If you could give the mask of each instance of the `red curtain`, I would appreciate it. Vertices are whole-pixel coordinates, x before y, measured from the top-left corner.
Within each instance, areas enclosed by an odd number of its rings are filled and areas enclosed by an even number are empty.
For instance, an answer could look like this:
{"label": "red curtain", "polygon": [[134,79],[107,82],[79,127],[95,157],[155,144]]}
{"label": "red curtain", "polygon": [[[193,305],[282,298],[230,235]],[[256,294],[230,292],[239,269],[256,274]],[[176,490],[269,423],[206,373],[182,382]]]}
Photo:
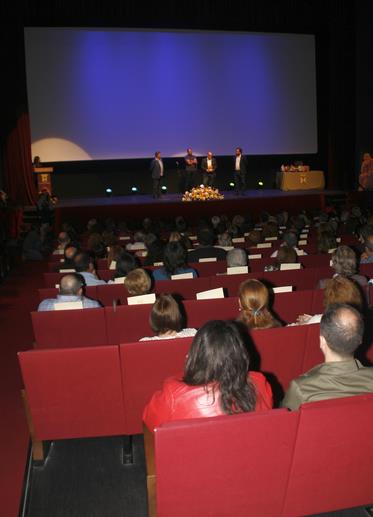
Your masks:
{"label": "red curtain", "polygon": [[29,120],[29,116],[25,113],[18,118],[16,126],[8,136],[5,147],[4,156],[5,189],[11,200],[23,205],[35,205],[37,198],[37,190],[34,182],[31,152],[31,138]]}

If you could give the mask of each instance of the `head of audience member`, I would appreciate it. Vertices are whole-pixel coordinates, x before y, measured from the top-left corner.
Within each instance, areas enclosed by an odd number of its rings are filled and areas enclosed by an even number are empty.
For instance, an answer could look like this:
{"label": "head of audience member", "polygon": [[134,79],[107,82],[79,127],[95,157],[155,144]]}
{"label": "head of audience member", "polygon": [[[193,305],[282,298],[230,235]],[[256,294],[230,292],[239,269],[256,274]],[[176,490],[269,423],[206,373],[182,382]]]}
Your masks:
{"label": "head of audience member", "polygon": [[276,260],[278,264],[282,264],[297,263],[298,261],[298,257],[296,252],[294,248],[287,245],[286,245],[279,247],[277,255]]}
{"label": "head of audience member", "polygon": [[117,257],[116,262],[116,269],[114,277],[117,278],[121,277],[125,277],[132,271],[139,268],[139,263],[137,258],[133,255],[127,252],[122,249],[122,253]]}
{"label": "head of audience member", "polygon": [[241,232],[241,230],[244,224],[245,220],[243,216],[239,214],[238,214],[234,216],[232,220],[232,228],[236,234],[242,233]]}
{"label": "head of audience member", "polygon": [[240,284],[239,291],[239,301],[240,313],[238,319],[250,329],[259,328],[271,328],[278,325],[277,321],[271,313],[269,309],[269,293],[267,288],[261,281],[254,279],[249,279]]}
{"label": "head of audience member", "polygon": [[292,231],[288,231],[283,234],[283,240],[286,245],[291,248],[293,248],[297,247],[298,239],[298,238],[296,233]]}
{"label": "head of audience member", "polygon": [[126,253],[123,248],[119,245],[115,244],[111,245],[109,245],[107,251],[107,259],[108,267],[110,267],[110,266],[113,261],[117,262],[121,256],[125,253]]}
{"label": "head of audience member", "polygon": [[263,223],[262,237],[264,238],[273,237],[277,237],[278,235],[278,229],[277,222],[271,221],[269,221],[264,224]]}
{"label": "head of audience member", "polygon": [[352,358],[356,350],[362,342],[364,330],[364,324],[363,319],[359,311],[347,304],[340,303],[329,306],[322,317],[320,324],[320,346],[325,358],[325,362],[344,361]]}
{"label": "head of audience member", "polygon": [[253,246],[255,246],[261,242],[262,240],[262,236],[261,231],[257,230],[253,230],[249,232],[248,239]]}
{"label": "head of audience member", "polygon": [[229,247],[233,245],[232,240],[232,238],[228,231],[224,231],[224,232],[218,235],[218,245],[222,247]]}
{"label": "head of audience member", "polygon": [[161,294],[157,299],[152,308],[149,319],[150,325],[155,335],[160,336],[167,336],[174,335],[182,330],[183,326],[183,318],[178,303],[171,294]]}
{"label": "head of audience member", "polygon": [[366,238],[364,242],[364,251],[367,257],[369,257],[373,255],[373,234],[369,234]]}
{"label": "head of audience member", "polygon": [[149,233],[153,231],[153,221],[148,217],[146,217],[142,222],[142,227],[145,233]]}
{"label": "head of audience member", "polygon": [[60,249],[64,249],[70,241],[70,237],[67,232],[63,231],[59,233],[58,238],[58,242]]}
{"label": "head of audience member", "polygon": [[[163,262],[164,247],[164,243],[161,239],[156,236],[153,236],[156,238],[150,242],[146,241],[147,255],[144,263],[147,265],[152,265],[156,262]],[[148,234],[153,235],[155,234]]]}
{"label": "head of audience member", "polygon": [[247,266],[248,264],[248,260],[247,253],[244,249],[240,248],[233,248],[227,252],[226,259],[227,263],[227,267],[232,267]]}
{"label": "head of audience member", "polygon": [[83,287],[84,283],[81,276],[75,273],[70,273],[65,275],[60,279],[60,283],[59,292],[62,295],[81,296],[83,292]]}
{"label": "head of audience member", "polygon": [[362,294],[359,285],[351,279],[350,279],[340,275],[328,280],[324,292],[324,307],[326,308],[333,304],[342,303],[354,306],[357,310],[362,311],[364,302]]}
{"label": "head of audience member", "polygon": [[78,253],[77,253],[74,259],[74,265],[77,272],[84,272],[95,273],[95,267],[94,260],[89,253],[85,252],[80,252]]}
{"label": "head of audience member", "polygon": [[207,226],[203,226],[198,229],[197,234],[197,238],[200,246],[212,246],[214,245],[215,237],[213,230],[209,227]]}
{"label": "head of audience member", "polygon": [[360,227],[358,232],[359,236],[359,240],[361,243],[365,243],[365,242],[371,235],[373,239],[373,225],[371,224],[365,224],[364,226]]}
{"label": "head of audience member", "polygon": [[117,238],[113,231],[109,230],[105,230],[102,234],[102,241],[105,248],[109,246],[114,246],[117,241]]}
{"label": "head of audience member", "polygon": [[87,223],[87,229],[89,233],[96,225],[97,223],[97,220],[94,218],[90,219]]}
{"label": "head of audience member", "polygon": [[179,232],[175,231],[171,231],[169,237],[168,242],[174,242],[179,241],[182,239],[182,235]]}
{"label": "head of audience member", "polygon": [[180,232],[178,233],[183,233],[186,231],[187,227],[186,221],[185,220],[183,216],[177,216],[175,219],[175,225],[176,231]]}
{"label": "head of audience member", "polygon": [[181,268],[185,268],[187,264],[187,249],[178,241],[167,243],[164,249],[164,254],[163,258],[164,266],[167,272],[171,274],[174,274],[176,270]]}
{"label": "head of audience member", "polygon": [[144,243],[146,238],[146,236],[144,232],[142,231],[136,231],[134,235],[134,242],[137,243]]}
{"label": "head of audience member", "polygon": [[194,338],[189,352],[185,366],[183,380],[187,385],[211,387],[219,393],[221,408],[225,414],[230,414],[253,411],[256,403],[256,398],[254,386],[248,378],[250,360],[242,335],[235,323],[217,320],[212,320],[201,327]]}
{"label": "head of audience member", "polygon": [[217,228],[220,222],[221,221],[219,216],[215,215],[216,216],[212,216],[211,221],[211,223],[214,229],[218,229]]}
{"label": "head of audience member", "polygon": [[133,270],[128,273],[124,281],[124,284],[130,296],[137,295],[141,295],[148,294],[151,289],[151,279],[147,272],[143,269],[139,268]]}
{"label": "head of audience member", "polygon": [[74,260],[79,251],[77,247],[75,246],[70,245],[65,247],[64,252],[64,266],[68,266],[75,267]]}
{"label": "head of audience member", "polygon": [[331,262],[332,260],[332,266],[336,273],[345,277],[349,277],[357,273],[357,258],[355,253],[349,246],[341,245],[333,252]]}
{"label": "head of audience member", "polygon": [[103,240],[102,235],[99,233],[93,232],[95,233],[91,233],[88,239],[87,244],[87,249],[97,258],[103,258],[106,254],[106,247]]}
{"label": "head of audience member", "polygon": [[326,231],[321,231],[318,236],[317,243],[317,247],[318,253],[328,253],[330,249],[334,249],[338,246],[335,235],[332,231],[328,230],[324,230]]}

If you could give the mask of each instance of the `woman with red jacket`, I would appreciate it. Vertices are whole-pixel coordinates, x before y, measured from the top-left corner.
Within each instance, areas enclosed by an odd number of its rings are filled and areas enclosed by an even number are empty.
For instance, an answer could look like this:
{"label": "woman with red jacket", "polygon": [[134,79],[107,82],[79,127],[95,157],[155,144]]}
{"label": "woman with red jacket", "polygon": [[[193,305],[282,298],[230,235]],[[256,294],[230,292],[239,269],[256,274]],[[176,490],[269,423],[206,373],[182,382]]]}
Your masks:
{"label": "woman with red jacket", "polygon": [[171,377],[165,381],[162,390],[155,393],[144,410],[143,419],[149,429],[153,430],[164,422],[183,419],[216,416],[220,415],[272,409],[273,404],[272,389],[261,372],[249,372],[249,357],[239,329],[236,323],[216,320],[207,323],[199,329],[193,341],[185,366],[183,377]]}

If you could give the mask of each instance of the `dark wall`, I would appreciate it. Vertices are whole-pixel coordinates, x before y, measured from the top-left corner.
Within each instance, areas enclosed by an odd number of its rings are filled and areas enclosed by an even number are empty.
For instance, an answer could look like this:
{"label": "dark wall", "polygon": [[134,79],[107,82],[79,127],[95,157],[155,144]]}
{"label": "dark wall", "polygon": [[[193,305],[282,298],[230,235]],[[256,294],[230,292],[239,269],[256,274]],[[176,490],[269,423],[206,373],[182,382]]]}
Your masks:
{"label": "dark wall", "polygon": [[[0,113],[1,117],[0,136],[3,145],[19,114],[27,109],[23,37],[23,26],[100,26],[203,29],[311,33],[316,35],[317,55],[317,78],[319,149],[317,155],[313,156],[311,165],[326,171],[329,188],[348,188],[354,185],[355,138],[355,2],[351,0],[329,0],[322,2],[313,2],[306,0],[239,0],[235,2],[206,0],[193,4],[186,0],[166,0],[156,3],[148,3],[132,0],[104,3],[99,0],[67,2],[52,0],[46,3],[11,1],[2,2],[1,59],[4,77],[3,85],[5,89],[0,98]],[[111,164],[104,164],[100,172],[110,175],[104,180],[98,177],[99,170],[90,171],[91,177],[85,176],[80,167],[73,169],[65,163],[66,178],[62,178],[62,169],[57,172],[55,183],[63,196],[71,189],[71,193],[94,187],[90,182],[97,183],[97,191],[101,189],[101,182],[107,179],[121,183],[124,178],[110,171]],[[260,175],[267,174],[269,184],[274,171],[286,158],[251,157],[251,169]],[[145,167],[133,168],[131,164],[122,164],[129,172],[136,171],[136,179],[146,182]]]}

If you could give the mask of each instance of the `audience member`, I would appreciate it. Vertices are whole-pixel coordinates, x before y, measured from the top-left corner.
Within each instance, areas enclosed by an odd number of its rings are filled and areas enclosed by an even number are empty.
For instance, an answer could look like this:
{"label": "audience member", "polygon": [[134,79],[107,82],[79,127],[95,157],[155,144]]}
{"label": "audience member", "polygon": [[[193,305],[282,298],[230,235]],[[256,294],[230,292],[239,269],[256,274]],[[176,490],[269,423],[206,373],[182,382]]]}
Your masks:
{"label": "audience member", "polygon": [[279,248],[276,258],[276,261],[272,264],[265,266],[264,271],[277,271],[281,269],[281,264],[292,264],[298,262],[298,256],[294,248],[287,245],[284,245]]}
{"label": "audience member", "polygon": [[153,271],[153,277],[155,281],[162,280],[166,280],[171,278],[171,275],[174,275],[186,273],[192,273],[193,277],[198,276],[195,270],[187,266],[187,252],[184,246],[180,242],[176,241],[177,242],[169,242],[165,247],[163,260],[164,266],[160,268]]}
{"label": "audience member", "polygon": [[124,284],[130,296],[137,295],[141,295],[148,294],[151,290],[151,279],[148,273],[144,269],[138,268],[129,272],[125,278]]}
{"label": "audience member", "polygon": [[232,267],[247,266],[248,264],[248,260],[247,253],[244,249],[240,248],[233,248],[227,252],[226,260],[227,262],[227,267]]}
{"label": "audience member", "polygon": [[198,229],[197,233],[197,237],[199,244],[197,248],[193,250],[188,252],[188,262],[198,262],[202,258],[212,258],[216,257],[218,261],[219,260],[226,260],[226,251],[221,248],[214,246],[215,239],[215,235],[212,229],[206,226]]}
{"label": "audience member", "polygon": [[343,304],[336,304],[329,307],[321,319],[320,328],[320,347],[324,357],[324,362],[292,381],[281,405],[295,411],[304,403],[321,400],[345,397],[373,392],[373,368],[364,367],[353,355],[362,341],[364,326],[361,314],[353,307]]}
{"label": "audience member", "polygon": [[239,291],[239,307],[240,313],[238,319],[240,321],[249,329],[264,329],[276,327],[280,327],[281,323],[274,317],[269,308],[269,293],[267,288],[261,281],[254,279],[249,279],[240,284]]}
{"label": "audience member", "polygon": [[162,390],[155,393],[144,411],[143,419],[148,428],[152,431],[161,424],[169,421],[190,418],[209,417],[221,415],[264,410],[272,408],[273,401],[271,388],[263,375],[259,372],[249,372],[249,356],[240,332],[235,323],[220,321],[210,321],[200,328],[194,339],[187,357],[183,376],[171,377],[165,381]]}
{"label": "audience member", "polygon": [[360,261],[361,264],[366,264],[373,263],[373,233],[371,233],[366,236],[364,243],[364,250],[361,256]]}
{"label": "audience member", "polygon": [[70,238],[67,232],[63,231],[59,233],[58,238],[58,244],[56,249],[59,250],[64,250],[66,246],[70,243]]}
{"label": "audience member", "polygon": [[193,328],[183,328],[183,317],[177,302],[172,295],[166,294],[161,294],[157,299],[152,308],[149,320],[150,325],[155,335],[151,337],[144,337],[139,341],[176,338],[195,336],[197,331]]}
{"label": "audience member", "polygon": [[[346,277],[351,279],[358,283],[361,287],[366,288],[367,284],[367,279],[363,275],[357,274],[357,258],[355,253],[349,246],[342,245],[337,248],[333,253],[331,259],[332,267],[335,271],[334,277],[338,275]],[[324,288],[328,279],[321,279],[318,283],[317,288]]]}
{"label": "audience member", "polygon": [[[294,249],[297,255],[306,255],[307,253],[297,247],[298,242],[298,238],[297,233],[296,233],[292,231],[289,231],[283,234],[283,242],[281,246],[287,246]],[[271,258],[276,258],[279,251],[280,248],[276,250],[271,254]]]}
{"label": "audience member", "polygon": [[60,281],[59,293],[56,298],[45,299],[39,304],[38,311],[50,311],[55,310],[55,305],[60,303],[75,302],[82,302],[83,308],[97,308],[102,307],[98,301],[87,298],[83,295],[83,288],[84,284],[81,275],[74,273],[70,273],[63,276]]}
{"label": "audience member", "polygon": [[84,280],[86,286],[101,285],[107,283],[103,280],[99,279],[97,275],[93,258],[89,254],[85,252],[79,252],[74,259],[74,263],[76,272],[80,273]]}
{"label": "audience member", "polygon": [[[121,247],[122,251],[117,257],[116,262],[116,267],[113,279],[118,278],[126,277],[130,272],[138,268],[139,268],[139,262],[137,258],[132,254],[125,251]],[[109,283],[113,283],[113,280],[110,280]]]}

